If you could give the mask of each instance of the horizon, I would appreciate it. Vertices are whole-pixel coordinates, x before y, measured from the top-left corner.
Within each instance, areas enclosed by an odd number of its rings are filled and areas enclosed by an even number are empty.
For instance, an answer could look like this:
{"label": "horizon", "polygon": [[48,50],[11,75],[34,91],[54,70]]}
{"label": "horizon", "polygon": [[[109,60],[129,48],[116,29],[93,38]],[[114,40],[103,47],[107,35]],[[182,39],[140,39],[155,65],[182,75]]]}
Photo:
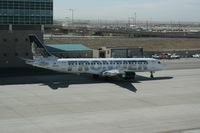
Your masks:
{"label": "horizon", "polygon": [[163,22],[200,22],[200,17],[197,12],[200,12],[200,1],[196,0],[179,0],[175,1],[171,0],[166,1],[162,0],[137,0],[133,1],[129,0],[104,0],[100,1],[88,0],[78,0],[74,1],[64,0],[60,0],[58,1],[54,0],[54,18],[55,20],[60,19],[67,19],[65,18],[71,19],[72,17],[72,12],[68,10],[73,8],[74,12],[74,19],[77,20],[127,20],[127,22],[129,17],[135,18],[135,12],[137,15],[137,19],[138,21],[142,21]]}
{"label": "horizon", "polygon": [[[146,22],[151,23],[166,24],[200,24],[200,21],[180,21],[166,20],[167,21],[163,20],[164,21],[160,20],[155,21],[157,20],[137,20],[137,23],[148,23]],[[93,22],[98,22],[102,23],[100,22],[105,23],[103,22],[107,23],[105,22],[112,23],[110,22],[123,23],[128,23],[128,18],[127,20],[123,19],[119,20],[120,19],[74,19],[74,21],[78,22],[78,21],[82,22],[80,21],[85,22],[83,21]],[[59,21],[57,22],[62,21],[66,21],[66,19],[58,18],[54,18],[54,21]]]}

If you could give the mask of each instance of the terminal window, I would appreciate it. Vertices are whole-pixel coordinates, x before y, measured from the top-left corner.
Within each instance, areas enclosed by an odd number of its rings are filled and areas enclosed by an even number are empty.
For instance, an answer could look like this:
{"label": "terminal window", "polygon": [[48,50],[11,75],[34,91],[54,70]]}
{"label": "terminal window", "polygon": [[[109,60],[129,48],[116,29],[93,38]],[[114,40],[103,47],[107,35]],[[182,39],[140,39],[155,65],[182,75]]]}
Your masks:
{"label": "terminal window", "polygon": [[16,52],[15,55],[16,56],[20,55]]}
{"label": "terminal window", "polygon": [[13,41],[18,42],[18,39],[17,38]]}
{"label": "terminal window", "polygon": [[53,24],[53,0],[0,0],[0,24]]}
{"label": "terminal window", "polygon": [[7,39],[5,38],[2,40],[5,42],[7,42]]}
{"label": "terminal window", "polygon": [[7,55],[7,53],[4,53],[3,56],[6,57]]}

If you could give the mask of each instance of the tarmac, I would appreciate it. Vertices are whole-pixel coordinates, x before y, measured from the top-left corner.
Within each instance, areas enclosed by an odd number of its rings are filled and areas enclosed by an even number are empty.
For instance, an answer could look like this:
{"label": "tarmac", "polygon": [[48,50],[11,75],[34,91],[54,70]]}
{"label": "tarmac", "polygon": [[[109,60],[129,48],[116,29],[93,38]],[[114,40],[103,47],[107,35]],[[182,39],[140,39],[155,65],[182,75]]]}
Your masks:
{"label": "tarmac", "polygon": [[191,59],[187,60],[183,59],[183,60],[162,61],[167,64],[167,70],[162,71],[155,73],[155,79],[152,80],[149,73],[138,73],[137,79],[134,81],[128,81],[115,78],[104,81],[103,79],[95,80],[88,75],[79,75],[81,76],[67,74],[65,75],[40,75],[30,76],[0,77],[0,133],[7,133],[80,133],[199,133],[200,125],[200,59]]}

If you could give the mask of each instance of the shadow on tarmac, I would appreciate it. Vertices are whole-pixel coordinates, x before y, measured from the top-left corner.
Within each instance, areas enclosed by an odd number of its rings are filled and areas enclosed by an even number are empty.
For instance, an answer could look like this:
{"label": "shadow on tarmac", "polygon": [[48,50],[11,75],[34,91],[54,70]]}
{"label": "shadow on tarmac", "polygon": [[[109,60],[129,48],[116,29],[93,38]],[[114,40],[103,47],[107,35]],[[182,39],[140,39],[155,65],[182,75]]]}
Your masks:
{"label": "shadow on tarmac", "polygon": [[93,84],[110,83],[114,84],[135,93],[137,92],[137,90],[133,84],[136,83],[141,83],[142,81],[155,80],[168,80],[174,78],[172,77],[157,77],[153,79],[147,77],[139,76],[137,75],[135,80],[126,80],[119,78],[108,78],[105,80],[104,78],[94,79],[93,79],[91,75],[87,74],[80,75],[66,74],[59,74],[55,73],[57,74],[43,75],[26,76],[6,77],[0,77],[0,85],[15,85],[34,84],[48,85],[51,89],[55,90],[64,88],[68,88],[70,85],[83,84]]}
{"label": "shadow on tarmac", "polygon": [[49,86],[51,88],[57,90],[55,89],[63,88],[67,88],[71,85],[82,84],[96,84],[107,83],[111,83],[121,87],[122,88],[127,89],[133,92],[137,92],[137,90],[134,85],[133,87],[133,85],[132,83],[136,82],[135,81],[131,81],[125,80],[118,78],[108,78],[104,79],[106,78],[93,79],[91,75],[78,75],[80,76],[74,75],[69,75],[71,76],[67,75],[70,76],[65,79],[68,79],[63,81],[59,80],[61,81],[56,80],[58,81],[44,83],[44,84]]}

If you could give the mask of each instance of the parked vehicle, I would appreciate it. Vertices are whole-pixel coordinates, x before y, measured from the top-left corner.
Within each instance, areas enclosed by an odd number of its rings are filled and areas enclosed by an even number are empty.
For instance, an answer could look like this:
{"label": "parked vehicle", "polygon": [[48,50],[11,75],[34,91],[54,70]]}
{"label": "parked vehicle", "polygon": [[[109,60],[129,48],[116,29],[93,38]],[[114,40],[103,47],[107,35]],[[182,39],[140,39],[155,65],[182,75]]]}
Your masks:
{"label": "parked vehicle", "polygon": [[160,55],[156,54],[152,55],[152,58],[159,59],[170,59],[171,58],[171,54],[169,53],[161,52],[163,53],[158,54]]}
{"label": "parked vehicle", "polygon": [[152,54],[152,58],[156,59],[160,59],[160,56],[158,54],[154,54],[153,56]]}
{"label": "parked vehicle", "polygon": [[169,53],[161,52],[163,53],[160,53],[159,57],[160,55],[160,59],[170,59],[171,54]]}
{"label": "parked vehicle", "polygon": [[194,58],[200,58],[200,54],[196,54],[191,56]]}
{"label": "parked vehicle", "polygon": [[180,55],[178,55],[175,53],[171,55],[170,58],[171,59],[180,59]]}

